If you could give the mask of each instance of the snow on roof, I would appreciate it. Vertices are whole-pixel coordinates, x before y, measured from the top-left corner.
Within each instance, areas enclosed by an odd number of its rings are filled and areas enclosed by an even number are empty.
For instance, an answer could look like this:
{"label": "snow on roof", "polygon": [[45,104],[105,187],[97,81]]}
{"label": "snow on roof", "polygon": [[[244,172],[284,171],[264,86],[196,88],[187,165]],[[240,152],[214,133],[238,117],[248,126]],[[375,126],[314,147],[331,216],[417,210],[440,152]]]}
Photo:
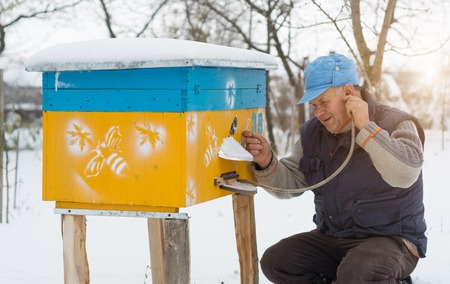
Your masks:
{"label": "snow on roof", "polygon": [[116,38],[112,39],[104,39],[83,41],[57,45],[38,52],[25,61],[25,70],[38,72],[57,71],[94,70],[128,69],[145,68],[192,66],[227,67],[269,69],[277,69],[277,63],[272,55],[256,51],[185,40],[152,38]]}

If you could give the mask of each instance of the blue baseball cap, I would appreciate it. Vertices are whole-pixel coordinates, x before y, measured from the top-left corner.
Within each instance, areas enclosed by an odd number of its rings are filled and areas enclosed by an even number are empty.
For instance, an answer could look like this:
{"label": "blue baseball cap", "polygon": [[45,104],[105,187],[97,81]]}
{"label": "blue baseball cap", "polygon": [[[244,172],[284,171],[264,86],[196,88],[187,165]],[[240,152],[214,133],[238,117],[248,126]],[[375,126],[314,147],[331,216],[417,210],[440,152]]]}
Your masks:
{"label": "blue baseball cap", "polygon": [[307,66],[304,71],[305,81],[305,95],[299,100],[298,104],[300,104],[313,100],[324,92],[330,87],[335,86],[342,86],[348,84],[359,85],[359,81],[354,63],[349,59],[343,55],[339,54],[329,54],[331,55],[322,56],[316,59]]}

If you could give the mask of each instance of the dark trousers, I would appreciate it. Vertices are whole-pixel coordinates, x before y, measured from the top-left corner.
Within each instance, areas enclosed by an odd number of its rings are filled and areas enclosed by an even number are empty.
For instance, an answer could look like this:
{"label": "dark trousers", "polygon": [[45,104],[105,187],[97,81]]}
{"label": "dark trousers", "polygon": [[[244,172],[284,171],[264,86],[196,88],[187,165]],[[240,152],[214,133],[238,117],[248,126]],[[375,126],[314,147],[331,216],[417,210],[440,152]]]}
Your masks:
{"label": "dark trousers", "polygon": [[386,237],[378,236],[365,239],[347,239],[328,236],[318,230],[313,230],[286,238],[266,250],[261,260],[261,268],[265,276],[271,281],[278,284],[289,283],[323,283],[324,277],[336,284],[344,284],[383,283],[389,284],[400,283],[401,279],[408,277],[416,267],[418,260],[407,248],[400,237]]}

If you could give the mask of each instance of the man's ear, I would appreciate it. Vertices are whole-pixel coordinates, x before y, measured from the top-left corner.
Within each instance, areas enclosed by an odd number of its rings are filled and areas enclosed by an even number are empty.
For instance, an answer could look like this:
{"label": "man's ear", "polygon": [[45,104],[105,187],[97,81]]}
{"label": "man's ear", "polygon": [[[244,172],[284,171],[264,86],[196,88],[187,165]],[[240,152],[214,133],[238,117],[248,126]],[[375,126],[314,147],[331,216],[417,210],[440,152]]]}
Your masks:
{"label": "man's ear", "polygon": [[344,86],[344,88],[345,96],[352,95],[353,95],[355,94],[355,90],[353,85],[352,84],[348,84]]}

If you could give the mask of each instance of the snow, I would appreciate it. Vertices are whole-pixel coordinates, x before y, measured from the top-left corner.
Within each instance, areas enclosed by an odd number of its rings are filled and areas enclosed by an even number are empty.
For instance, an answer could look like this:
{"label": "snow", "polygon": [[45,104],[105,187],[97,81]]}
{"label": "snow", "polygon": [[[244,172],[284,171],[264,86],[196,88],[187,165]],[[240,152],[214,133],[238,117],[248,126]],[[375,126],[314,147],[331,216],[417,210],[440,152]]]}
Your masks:
{"label": "snow", "polygon": [[[166,39],[104,39],[57,45],[38,52],[26,61],[27,71],[59,71],[192,66],[202,66],[275,69],[276,65],[274,57],[259,52],[194,42]],[[63,282],[62,244],[60,215],[54,213],[54,202],[41,201],[42,183],[42,153],[39,146],[39,150],[21,152],[19,167],[20,185],[19,208],[11,211],[9,224],[0,224],[0,283],[16,284],[41,283],[50,284]],[[91,283],[99,284],[132,283],[151,283],[151,276],[147,224],[144,218],[108,217],[87,216],[87,250]],[[228,196],[180,210],[190,216],[191,283],[201,284],[220,283],[240,283],[239,264],[235,240],[231,197]],[[448,263],[447,256],[449,252],[447,242],[450,236],[450,207],[446,204],[450,195],[444,185],[448,183],[445,178],[450,160],[450,150],[441,148],[441,132],[427,131],[424,167],[425,199],[429,244],[427,258],[421,260],[412,276],[415,284],[431,284],[448,283],[444,276]],[[255,207],[258,253],[260,258],[265,249],[282,238],[315,228],[311,218],[314,212],[313,195],[310,191],[300,197],[288,200],[276,199],[262,189],[255,196]],[[260,284],[269,283],[260,271]],[[446,146],[450,148],[449,139],[445,139]]]}
{"label": "snow", "polygon": [[[20,193],[20,209],[13,210],[10,215],[10,224],[0,224],[0,283],[17,284],[41,283],[50,284],[63,282],[62,244],[60,215],[53,213],[55,203],[41,201],[41,173],[42,154],[41,149],[21,152],[19,174],[21,178]],[[146,220],[141,218],[109,217],[99,217],[87,216],[87,250],[91,283],[99,284],[132,283],[151,283],[150,260]],[[235,240],[231,197],[228,196],[180,210],[190,216],[191,266],[191,283],[201,284],[220,283],[232,284],[239,283],[239,264]],[[415,284],[430,284],[449,283],[445,276],[448,266],[450,230],[450,208],[447,203],[449,196],[446,177],[450,160],[450,139],[446,137],[443,151],[441,142],[442,134],[438,131],[426,131],[425,163],[423,167],[425,188],[425,199],[429,244],[427,258],[422,259],[412,275]],[[312,229],[314,225],[312,221],[313,207],[312,193],[308,192],[297,198],[286,200],[277,199],[260,189],[255,196],[255,207],[258,253],[260,258],[266,248],[284,237],[300,232]],[[259,277],[262,284],[269,283],[260,271]]]}
{"label": "snow", "polygon": [[26,60],[25,67],[27,71],[63,71],[86,70],[105,70],[167,67],[196,66],[276,69],[277,63],[272,55],[256,51],[185,40],[156,38],[113,38],[82,41],[55,45],[36,53]]}

